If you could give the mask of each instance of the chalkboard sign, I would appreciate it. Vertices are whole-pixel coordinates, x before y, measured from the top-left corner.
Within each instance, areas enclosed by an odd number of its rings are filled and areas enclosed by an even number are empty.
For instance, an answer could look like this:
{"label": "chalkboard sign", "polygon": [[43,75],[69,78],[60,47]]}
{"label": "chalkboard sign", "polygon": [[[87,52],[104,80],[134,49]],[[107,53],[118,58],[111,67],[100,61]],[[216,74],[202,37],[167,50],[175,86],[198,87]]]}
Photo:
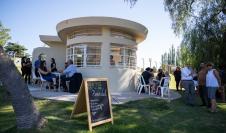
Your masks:
{"label": "chalkboard sign", "polygon": [[88,116],[89,130],[92,131],[92,127],[95,126],[108,122],[112,122],[113,125],[113,120],[112,111],[110,94],[108,90],[108,80],[105,78],[87,78],[89,79],[84,79],[80,88],[80,89],[74,108],[71,115],[72,118],[73,114],[77,114],[85,112],[89,113],[88,114]]}
{"label": "chalkboard sign", "polygon": [[93,123],[104,120],[111,118],[110,111],[108,96],[107,87],[107,81],[88,81],[87,84],[88,85],[89,101],[91,116],[91,122]]}

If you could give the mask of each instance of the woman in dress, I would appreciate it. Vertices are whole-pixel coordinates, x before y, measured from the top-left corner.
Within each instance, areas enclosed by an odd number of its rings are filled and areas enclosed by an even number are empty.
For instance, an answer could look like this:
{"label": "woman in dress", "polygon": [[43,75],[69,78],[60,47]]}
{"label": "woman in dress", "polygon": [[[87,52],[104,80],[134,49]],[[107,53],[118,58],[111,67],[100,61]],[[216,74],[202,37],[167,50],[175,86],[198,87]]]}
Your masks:
{"label": "woman in dress", "polygon": [[41,61],[41,62],[40,66],[38,70],[42,77],[44,79],[49,82],[53,83],[54,87],[56,88],[56,76],[53,74],[51,74],[51,70],[50,72],[46,67],[46,61]]}

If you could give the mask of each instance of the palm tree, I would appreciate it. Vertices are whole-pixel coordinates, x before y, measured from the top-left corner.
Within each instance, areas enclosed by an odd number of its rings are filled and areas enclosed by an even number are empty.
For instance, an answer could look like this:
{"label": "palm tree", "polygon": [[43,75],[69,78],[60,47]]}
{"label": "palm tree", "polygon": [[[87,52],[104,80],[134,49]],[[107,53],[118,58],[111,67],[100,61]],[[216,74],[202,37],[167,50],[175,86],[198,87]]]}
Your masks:
{"label": "palm tree", "polygon": [[3,54],[3,49],[1,45],[0,47],[0,80],[2,83],[4,87],[10,94],[12,100],[12,104],[14,111],[16,115],[16,119],[17,127],[20,128],[37,128],[41,127],[44,123],[45,121],[43,117],[41,116],[34,103],[31,95],[26,84],[25,83],[16,67],[12,61],[7,57]]}

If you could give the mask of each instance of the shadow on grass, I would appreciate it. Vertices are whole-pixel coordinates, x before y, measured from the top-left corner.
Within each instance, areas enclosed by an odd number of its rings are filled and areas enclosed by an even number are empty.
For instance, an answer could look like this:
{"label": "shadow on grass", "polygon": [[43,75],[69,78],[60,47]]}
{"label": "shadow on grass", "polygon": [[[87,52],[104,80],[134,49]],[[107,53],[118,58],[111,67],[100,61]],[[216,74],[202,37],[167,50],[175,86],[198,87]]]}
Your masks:
{"label": "shadow on grass", "polygon": [[[108,123],[98,126],[93,128],[93,132],[103,133],[107,132],[112,133],[132,133],[143,132],[147,133],[149,132],[160,133],[158,132],[189,133],[203,132],[207,133],[226,132],[226,103],[218,103],[219,112],[214,114],[209,113],[205,107],[194,106],[196,107],[185,106],[182,99],[175,100],[168,104],[165,100],[151,99],[145,99],[143,100],[129,102],[125,104],[119,105],[113,105],[114,124]],[[35,129],[31,130],[16,130],[15,116],[12,109],[10,103],[0,104],[0,132],[17,133],[15,132],[24,133],[53,133],[51,132],[60,133],[82,133],[88,132],[88,122],[86,113],[76,116],[70,119],[70,115],[73,107],[73,103],[69,102],[64,102],[44,100],[37,100],[36,98],[35,103],[39,110],[45,117],[48,121],[47,126],[39,130]]]}

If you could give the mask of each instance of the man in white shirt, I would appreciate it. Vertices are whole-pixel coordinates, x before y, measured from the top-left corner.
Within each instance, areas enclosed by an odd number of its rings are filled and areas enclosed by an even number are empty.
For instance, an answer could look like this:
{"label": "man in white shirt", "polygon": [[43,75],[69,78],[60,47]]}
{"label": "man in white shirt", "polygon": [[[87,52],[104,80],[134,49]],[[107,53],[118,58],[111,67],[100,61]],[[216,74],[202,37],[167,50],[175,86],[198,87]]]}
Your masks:
{"label": "man in white shirt", "polygon": [[68,89],[66,85],[66,81],[70,81],[70,80],[72,77],[77,71],[77,69],[75,65],[74,65],[72,60],[68,60],[67,62],[68,66],[63,72],[61,77],[62,85],[64,89],[64,91],[68,90]]}
{"label": "man in white shirt", "polygon": [[182,84],[185,89],[185,100],[186,104],[193,106],[194,106],[195,98],[195,88],[193,80],[193,72],[191,66],[189,65],[191,64],[187,65],[183,68],[182,67],[181,74],[181,78]]}

